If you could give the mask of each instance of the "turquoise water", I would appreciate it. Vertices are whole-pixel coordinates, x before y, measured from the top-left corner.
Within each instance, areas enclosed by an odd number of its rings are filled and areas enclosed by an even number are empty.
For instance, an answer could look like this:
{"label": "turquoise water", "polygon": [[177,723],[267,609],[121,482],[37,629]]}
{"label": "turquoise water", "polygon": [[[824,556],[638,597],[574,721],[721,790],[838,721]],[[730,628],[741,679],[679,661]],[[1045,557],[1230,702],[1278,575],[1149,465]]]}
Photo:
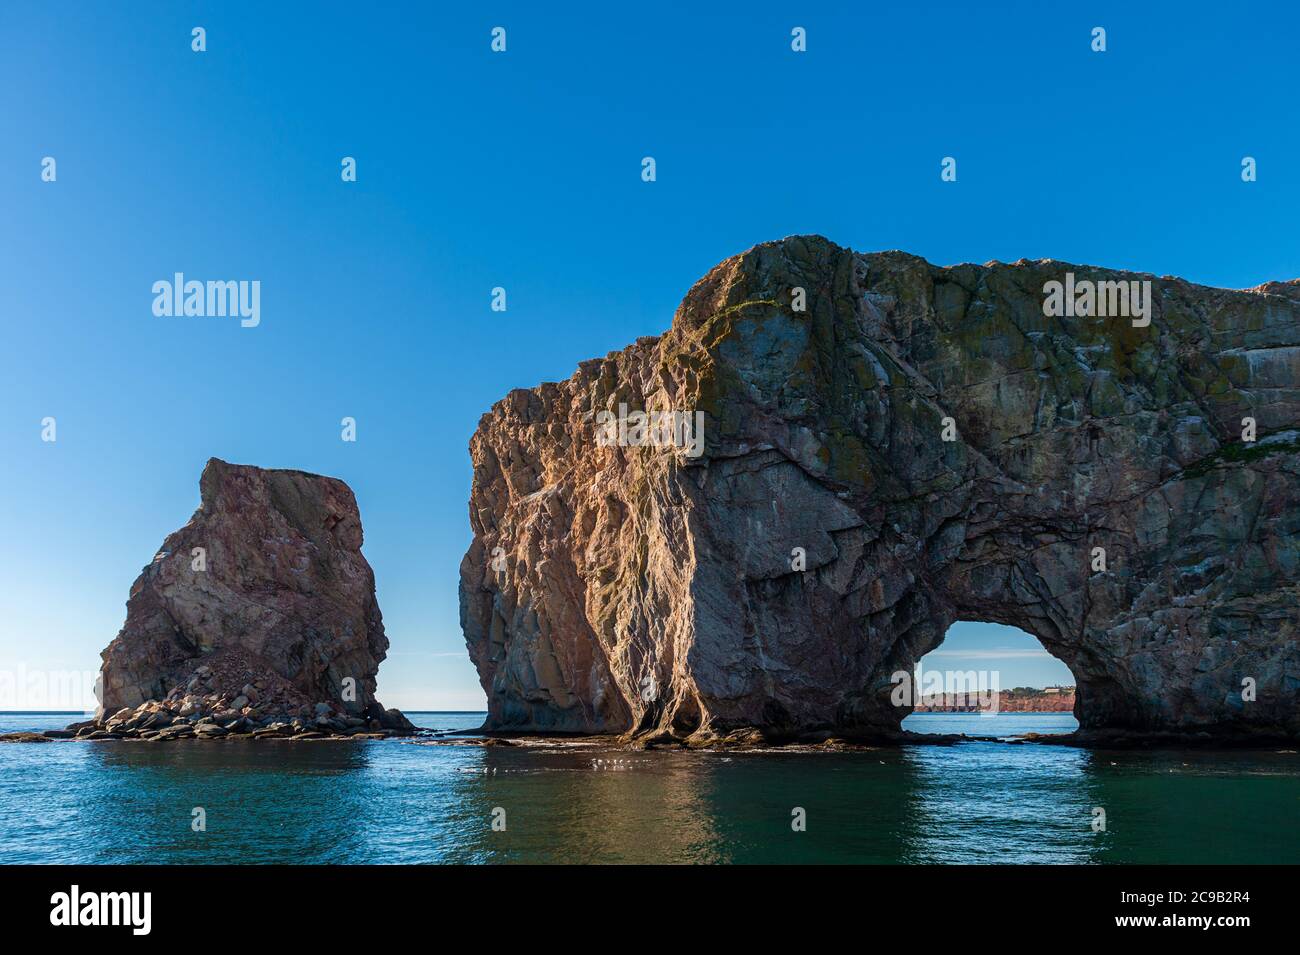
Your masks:
{"label": "turquoise water", "polygon": [[[587,747],[544,751],[519,747],[433,746],[389,741],[174,743],[66,742],[0,745],[0,863],[284,863],[543,862],[1013,862],[1224,863],[1300,862],[1300,754],[1279,752],[1106,752],[1051,746],[981,742],[836,753],[638,753]],[[1069,714],[924,714],[908,718],[908,729],[1000,736],[1073,729]],[[477,727],[484,714],[410,714],[418,725],[439,729]],[[63,726],[69,717],[0,716],[0,731]],[[790,830],[794,807],[806,810],[807,831]],[[1094,806],[1106,810],[1106,832],[1092,832]],[[191,829],[196,806],[206,810],[206,832]],[[504,809],[505,831],[492,831],[493,808]]]}
{"label": "turquoise water", "polygon": [[975,713],[927,713],[910,715],[903,722],[904,729],[922,734],[959,734],[974,736],[1012,737],[1029,733],[1048,735],[1066,734],[1078,729],[1078,723],[1071,713],[1013,713],[990,715]]}

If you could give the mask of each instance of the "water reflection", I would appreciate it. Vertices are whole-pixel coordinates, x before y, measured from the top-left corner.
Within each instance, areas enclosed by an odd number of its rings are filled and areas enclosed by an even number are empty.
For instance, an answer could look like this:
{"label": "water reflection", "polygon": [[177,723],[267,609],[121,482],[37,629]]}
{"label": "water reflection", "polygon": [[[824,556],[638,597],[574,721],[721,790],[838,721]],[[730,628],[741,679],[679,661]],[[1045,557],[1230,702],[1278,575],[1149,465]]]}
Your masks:
{"label": "water reflection", "polygon": [[[898,796],[910,788],[915,769],[898,750],[848,754],[716,753],[659,752],[609,755],[625,762],[622,769],[593,768],[590,756],[493,748],[457,785],[457,803],[480,808],[467,844],[449,840],[454,861],[581,862],[898,862],[905,833],[906,801]],[[507,832],[491,833],[486,820],[495,805],[507,810]],[[806,813],[806,831],[794,831],[792,811],[799,807]]]}
{"label": "water reflection", "polygon": [[924,863],[1080,863],[1092,861],[1091,807],[1104,804],[1090,769],[1093,756],[1085,750],[973,743],[950,747],[909,747],[904,757],[915,769],[914,786],[908,791],[909,807],[903,859]]}
{"label": "water reflection", "polygon": [[[477,862],[827,862],[831,863],[1094,862],[1300,862],[1300,755],[1282,752],[1095,752],[1066,747],[975,742],[842,753],[711,753],[538,750],[521,747],[427,746],[399,742],[92,744],[11,745],[0,749],[0,862],[315,863]],[[191,824],[196,806],[206,810],[206,831],[194,832]],[[792,809],[806,810],[806,832],[792,830]],[[505,809],[505,831],[491,830],[493,808]],[[1106,831],[1093,831],[1094,808],[1106,810]]]}
{"label": "water reflection", "polygon": [[[478,751],[479,759],[461,769],[453,784],[451,800],[459,809],[443,840],[450,861],[613,863],[671,861],[726,862],[725,842],[719,835],[705,761],[663,758],[668,754],[541,752],[494,748]],[[499,807],[505,810],[506,831],[493,831],[490,826],[492,809]]]}
{"label": "water reflection", "polygon": [[[97,833],[93,863],[121,860],[197,864],[211,862],[272,863],[287,860],[317,863],[348,862],[364,835],[371,795],[355,782],[369,767],[371,749],[351,743],[300,743],[265,741],[222,745],[185,744],[91,744],[87,749],[86,777],[93,785],[78,795],[78,826]],[[206,830],[195,831],[195,808],[202,808]]]}

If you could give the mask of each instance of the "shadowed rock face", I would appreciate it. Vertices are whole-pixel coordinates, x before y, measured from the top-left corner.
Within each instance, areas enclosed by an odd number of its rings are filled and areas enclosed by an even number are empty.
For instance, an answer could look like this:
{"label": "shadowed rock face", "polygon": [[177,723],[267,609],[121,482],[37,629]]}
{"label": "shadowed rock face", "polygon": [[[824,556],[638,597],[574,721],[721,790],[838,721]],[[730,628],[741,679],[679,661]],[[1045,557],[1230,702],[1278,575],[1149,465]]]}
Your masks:
{"label": "shadowed rock face", "polygon": [[[891,703],[892,673],[910,670],[958,618],[1024,628],[1072,668],[1078,684],[1076,714],[1086,731],[1300,734],[1300,587],[1300,285],[1291,282],[1233,291],[1050,261],[941,268],[903,253],[858,254],[818,237],[797,237],[756,247],[717,266],[688,293],[667,333],[581,365],[570,380],[512,392],[483,417],[470,445],[475,472],[469,512],[475,536],[461,568],[461,614],[468,647],[488,696],[491,727],[538,731],[667,732],[700,740],[751,726],[776,734],[816,729],[893,731],[910,708]],[[1044,316],[1044,284],[1068,273],[1081,280],[1151,280],[1153,304],[1148,328],[1122,318]],[[595,415],[627,408],[701,410],[706,424],[703,455],[655,447],[599,447]],[[1244,417],[1257,420],[1258,441],[1242,443]],[[791,309],[796,286],[807,290],[807,312]],[[806,553],[806,571],[791,570],[795,547]],[[957,440],[943,441],[943,418],[953,418]],[[1106,571],[1092,569],[1096,547],[1105,548]]]}
{"label": "shadowed rock face", "polygon": [[[267,470],[210,459],[201,477],[201,504],[187,525],[170,535],[130,589],[125,626],[103,653],[101,715],[182,693],[198,668],[203,667],[202,691],[238,698],[241,685],[255,681],[276,693],[280,706],[329,702],[339,711],[390,722],[374,699],[376,672],[388,648],[371,569],[361,552],[362,528],[354,494],[341,480],[290,470]],[[205,569],[195,570],[194,548],[203,548]],[[344,692],[346,677],[355,681],[355,700]]]}

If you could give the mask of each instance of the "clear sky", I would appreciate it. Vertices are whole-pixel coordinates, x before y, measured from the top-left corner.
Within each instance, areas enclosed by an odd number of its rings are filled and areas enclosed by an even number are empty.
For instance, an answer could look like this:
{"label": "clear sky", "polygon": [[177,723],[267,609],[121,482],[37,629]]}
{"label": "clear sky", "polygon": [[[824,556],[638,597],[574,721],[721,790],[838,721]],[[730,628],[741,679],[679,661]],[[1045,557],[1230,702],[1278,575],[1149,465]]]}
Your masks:
{"label": "clear sky", "polygon": [[[130,582],[198,503],[198,476],[207,457],[338,475],[356,490],[392,649],[378,676],[381,701],[405,708],[480,708],[484,702],[458,630],[457,566],[469,540],[467,443],[480,415],[511,388],[569,377],[578,362],[663,330],[688,286],[718,261],[761,241],[812,231],[859,250],[905,249],[942,264],[1050,257],[1241,287],[1300,276],[1297,13],[1182,3],[814,4],[775,3],[611,5],[481,4],[51,3],[7,0],[0,15],[0,263],[5,341],[0,366],[0,672],[90,670],[121,624]],[[192,278],[260,280],[261,325],[243,329],[235,318],[156,318],[151,284],[178,271]],[[1050,658],[1011,657],[1024,684],[1062,679]],[[1011,646],[1002,630],[974,631],[975,650]],[[492,287],[507,288],[508,312],[489,310]],[[357,419],[358,441],[340,441],[341,417]],[[490,52],[492,27],[506,27],[507,52]],[[942,157],[957,159],[957,182],[940,182]],[[792,27],[807,28],[807,53],[791,51]],[[1242,182],[1242,157],[1256,157],[1259,181]],[[1090,51],[1092,27],[1107,29],[1107,52]],[[356,157],[358,181],[341,181],[342,157]],[[643,156],[656,158],[657,182],[640,181]],[[57,418],[57,442],[40,441],[44,417]],[[206,53],[191,51],[194,26],[206,28]],[[41,181],[45,156],[56,159],[56,181]]]}

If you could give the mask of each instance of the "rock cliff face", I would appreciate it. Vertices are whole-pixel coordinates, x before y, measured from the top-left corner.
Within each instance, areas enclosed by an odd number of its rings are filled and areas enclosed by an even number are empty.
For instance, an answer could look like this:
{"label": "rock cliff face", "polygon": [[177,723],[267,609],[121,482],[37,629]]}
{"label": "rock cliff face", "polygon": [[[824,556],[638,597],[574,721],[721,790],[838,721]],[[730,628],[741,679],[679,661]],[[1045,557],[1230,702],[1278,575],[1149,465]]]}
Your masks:
{"label": "rock cliff face", "polygon": [[[461,616],[496,729],[667,734],[700,742],[750,727],[770,736],[826,731],[890,732],[911,709],[891,678],[937,646],[955,619],[1004,623],[1029,631],[1072,669],[1078,686],[1075,711],[1084,730],[1296,736],[1300,731],[1300,285],[1291,281],[1238,292],[1048,260],[941,268],[904,253],[857,254],[819,237],[797,237],[760,246],[720,264],[690,290],[666,333],[581,365],[572,379],[512,392],[483,417],[473,438],[472,543],[461,568]],[[1048,282],[1150,281],[1150,320],[1045,313]],[[671,409],[703,414],[703,450],[607,441],[606,414]],[[1250,418],[1258,440],[1242,440]]]}
{"label": "rock cliff face", "polygon": [[248,730],[266,723],[304,716],[334,720],[358,727],[370,721],[398,727],[406,721],[394,710],[387,714],[374,699],[376,674],[388,646],[370,567],[361,552],[362,528],[354,493],[341,480],[289,470],[265,470],[211,459],[201,475],[201,504],[186,526],[171,534],[131,588],[124,627],[102,654],[100,717],[126,722],[125,710],[158,700],[170,716],[222,712]]}

